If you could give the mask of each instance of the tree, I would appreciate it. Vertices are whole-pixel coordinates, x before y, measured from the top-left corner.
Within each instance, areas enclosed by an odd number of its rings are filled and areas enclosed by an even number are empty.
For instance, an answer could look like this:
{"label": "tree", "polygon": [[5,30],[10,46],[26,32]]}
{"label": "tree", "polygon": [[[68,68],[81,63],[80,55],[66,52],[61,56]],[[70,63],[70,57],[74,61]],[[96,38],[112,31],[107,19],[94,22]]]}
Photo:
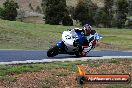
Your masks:
{"label": "tree", "polygon": [[67,12],[66,5],[66,0],[43,0],[44,4],[42,8],[45,8],[45,23],[50,24],[59,24],[60,22],[60,20],[61,22],[63,18],[65,13]]}
{"label": "tree", "polygon": [[73,26],[73,21],[71,17],[67,14],[66,14],[63,19],[62,22],[63,25],[66,26]]}
{"label": "tree", "polygon": [[70,16],[73,18],[75,10],[75,7],[71,6],[67,6],[67,10]]}
{"label": "tree", "polygon": [[16,20],[17,14],[17,8],[19,8],[17,3],[12,0],[6,0],[3,4],[3,8],[1,8],[1,13],[0,11],[1,15],[0,13],[1,18],[7,20],[12,20],[10,21]]}
{"label": "tree", "polygon": [[29,7],[33,12],[34,10],[34,9],[31,3],[29,3]]}
{"label": "tree", "polygon": [[21,20],[19,21],[23,22],[23,18],[24,18],[26,13],[25,12],[23,9],[19,9],[18,12],[18,16],[17,17]]}
{"label": "tree", "polygon": [[106,13],[104,11],[104,7],[100,7],[100,9],[99,7],[95,14],[94,19],[96,27],[100,27],[100,25],[105,26],[103,25],[105,22],[104,18],[105,19],[106,19],[105,16],[106,18]]}
{"label": "tree", "polygon": [[0,6],[0,18],[3,19],[4,19],[4,8],[1,8]]}
{"label": "tree", "polygon": [[113,0],[104,0],[104,15],[105,13],[104,17],[105,16],[103,20],[104,22],[103,21],[104,27],[112,27],[113,11],[112,9],[113,5]]}
{"label": "tree", "polygon": [[93,1],[89,0],[79,0],[79,1],[75,9],[74,18],[75,20],[79,20],[81,23],[81,25],[83,25],[87,23],[92,24],[90,25],[94,24],[94,22],[93,17],[95,13],[94,13],[97,8],[97,5],[91,2]]}
{"label": "tree", "polygon": [[41,5],[43,14],[45,14],[46,4],[46,0],[42,0],[42,1]]}
{"label": "tree", "polygon": [[41,6],[37,6],[35,11],[39,13],[42,13],[42,11],[40,7]]}
{"label": "tree", "polygon": [[126,16],[127,18],[128,10],[128,4],[127,0],[117,0],[117,26],[118,28],[122,28],[125,27],[125,23],[127,19]]}
{"label": "tree", "polygon": [[132,16],[132,0],[128,0],[129,2],[128,11],[129,9],[129,16]]}
{"label": "tree", "polygon": [[125,26],[128,28],[132,29],[132,17],[127,17],[127,20]]}

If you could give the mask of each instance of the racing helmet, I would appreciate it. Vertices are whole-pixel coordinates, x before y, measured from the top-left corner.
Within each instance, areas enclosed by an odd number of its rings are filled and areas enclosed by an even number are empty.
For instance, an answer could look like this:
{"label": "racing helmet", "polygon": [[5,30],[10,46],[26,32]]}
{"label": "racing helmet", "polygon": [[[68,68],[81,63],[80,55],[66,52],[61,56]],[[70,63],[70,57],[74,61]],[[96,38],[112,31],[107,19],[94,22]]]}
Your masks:
{"label": "racing helmet", "polygon": [[86,36],[90,35],[92,28],[89,24],[85,24],[82,29],[84,33],[85,37]]}

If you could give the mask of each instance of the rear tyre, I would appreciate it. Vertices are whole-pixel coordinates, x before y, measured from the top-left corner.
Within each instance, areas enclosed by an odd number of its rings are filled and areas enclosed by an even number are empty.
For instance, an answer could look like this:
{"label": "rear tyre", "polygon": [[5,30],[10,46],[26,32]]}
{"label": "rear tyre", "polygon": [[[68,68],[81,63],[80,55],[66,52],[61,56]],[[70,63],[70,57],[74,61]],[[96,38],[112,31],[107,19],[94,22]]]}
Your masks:
{"label": "rear tyre", "polygon": [[58,46],[55,46],[51,48],[47,51],[47,56],[49,57],[53,57],[57,55],[58,55],[58,48],[59,50]]}
{"label": "rear tyre", "polygon": [[75,53],[76,57],[81,57],[81,52],[83,51],[82,46],[77,45],[79,46],[77,46],[78,48],[77,52],[76,50]]}
{"label": "rear tyre", "polygon": [[80,53],[79,52],[75,52],[76,57],[80,57]]}

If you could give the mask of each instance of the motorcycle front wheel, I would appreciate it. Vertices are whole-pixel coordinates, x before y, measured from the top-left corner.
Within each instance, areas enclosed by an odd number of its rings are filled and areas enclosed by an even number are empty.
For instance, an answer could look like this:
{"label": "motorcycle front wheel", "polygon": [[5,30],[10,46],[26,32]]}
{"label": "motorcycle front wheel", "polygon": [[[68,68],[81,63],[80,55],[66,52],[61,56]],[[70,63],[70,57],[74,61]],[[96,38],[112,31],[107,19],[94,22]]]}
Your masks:
{"label": "motorcycle front wheel", "polygon": [[59,50],[58,46],[53,46],[55,47],[51,47],[47,52],[47,56],[49,57],[53,57],[57,55],[58,55],[58,48]]}

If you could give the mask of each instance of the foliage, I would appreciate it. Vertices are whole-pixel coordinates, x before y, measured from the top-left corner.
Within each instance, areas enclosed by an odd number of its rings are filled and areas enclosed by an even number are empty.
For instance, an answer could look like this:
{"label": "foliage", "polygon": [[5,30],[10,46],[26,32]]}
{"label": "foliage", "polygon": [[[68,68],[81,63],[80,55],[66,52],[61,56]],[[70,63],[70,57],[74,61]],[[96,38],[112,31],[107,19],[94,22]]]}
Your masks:
{"label": "foliage", "polygon": [[31,3],[29,3],[29,7],[33,12],[34,10],[34,9]]}
{"label": "foliage", "polygon": [[102,7],[103,8],[98,8],[95,14],[94,18],[96,27],[102,27],[104,25],[102,25],[104,22],[103,18],[104,19],[105,16],[106,18],[106,13],[104,12],[104,8]]}
{"label": "foliage", "polygon": [[79,0],[79,1],[75,9],[74,18],[75,20],[79,20],[81,23],[83,25],[87,23],[92,24],[90,25],[94,24],[93,16],[95,13],[94,12],[96,11],[97,7],[97,5],[91,2],[93,1],[90,0]]}
{"label": "foliage", "polygon": [[132,29],[132,17],[127,17],[127,20],[125,25],[127,26],[125,27]]}
{"label": "foliage", "polygon": [[122,28],[125,27],[126,18],[128,13],[128,4],[127,0],[118,0],[117,3],[117,26],[118,28]]}
{"label": "foliage", "polygon": [[103,21],[104,27],[111,27],[112,25],[113,12],[112,9],[113,4],[113,0],[105,0],[104,2],[105,6],[104,7],[104,13],[105,13]]}
{"label": "foliage", "polygon": [[68,15],[65,15],[62,21],[62,24],[65,26],[73,26],[73,22],[72,18]]}
{"label": "foliage", "polygon": [[19,18],[21,22],[23,22],[23,18],[24,18],[26,13],[25,12],[23,9],[19,9],[18,12],[17,18],[18,17]]}
{"label": "foliage", "polygon": [[43,14],[45,14],[46,4],[46,0],[42,0],[42,1],[41,5]]}
{"label": "foliage", "polygon": [[132,0],[128,0],[129,5],[128,8],[129,12],[129,16],[132,16]]}
{"label": "foliage", "polygon": [[94,18],[96,26],[99,27],[100,25],[100,24],[104,27],[112,27],[113,13],[112,7],[113,5],[113,0],[105,0],[104,3],[104,7],[102,7],[98,8],[98,9],[95,14]]}
{"label": "foliage", "polygon": [[59,24],[60,22],[60,20],[61,22],[63,18],[65,13],[67,12],[66,5],[66,0],[43,0],[44,4],[43,7],[44,5],[46,6],[41,8],[45,8],[45,23],[50,24]]}
{"label": "foliage", "polygon": [[3,8],[0,9],[0,14],[1,18],[7,20],[12,20],[10,21],[15,20],[16,20],[17,14],[17,8],[19,8],[17,3],[12,0],[6,0],[3,4]]}
{"label": "foliage", "polygon": [[4,19],[2,18],[4,18],[4,8],[1,8],[0,6],[0,18]]}
{"label": "foliage", "polygon": [[71,14],[72,19],[75,11],[75,7],[71,6],[67,6],[67,9],[70,16]]}
{"label": "foliage", "polygon": [[35,11],[39,13],[42,13],[42,11],[40,7],[41,6],[37,6]]}
{"label": "foliage", "polygon": [[[62,32],[70,28],[75,28],[75,26],[66,26],[58,25],[40,24],[26,23],[15,21],[12,22],[4,20],[0,20],[0,49],[17,49],[34,50],[45,50],[49,49],[49,47],[53,46],[57,41],[61,39],[61,36]],[[96,31],[101,34],[103,35],[103,37],[101,41],[103,43],[109,44],[114,46],[113,48],[109,47],[103,48],[105,49],[122,50],[132,50],[132,41],[131,33],[132,35],[132,30],[123,29],[121,30],[114,28],[96,28]],[[119,48],[116,48],[117,47]]]}

